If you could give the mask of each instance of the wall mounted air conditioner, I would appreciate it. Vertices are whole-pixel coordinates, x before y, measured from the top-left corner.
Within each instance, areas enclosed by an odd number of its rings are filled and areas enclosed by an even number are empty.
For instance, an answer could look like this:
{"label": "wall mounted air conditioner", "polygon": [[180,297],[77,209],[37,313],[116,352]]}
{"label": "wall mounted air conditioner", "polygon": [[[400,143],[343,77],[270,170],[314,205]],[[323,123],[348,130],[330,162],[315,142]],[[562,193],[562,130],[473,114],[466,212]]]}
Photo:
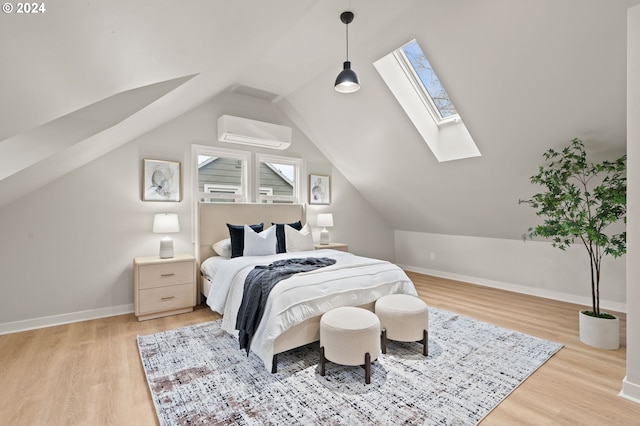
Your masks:
{"label": "wall mounted air conditioner", "polygon": [[218,118],[218,140],[222,142],[241,144],[259,147],[283,150],[290,146],[292,137],[292,129],[289,127],[265,122],[227,115],[223,115]]}

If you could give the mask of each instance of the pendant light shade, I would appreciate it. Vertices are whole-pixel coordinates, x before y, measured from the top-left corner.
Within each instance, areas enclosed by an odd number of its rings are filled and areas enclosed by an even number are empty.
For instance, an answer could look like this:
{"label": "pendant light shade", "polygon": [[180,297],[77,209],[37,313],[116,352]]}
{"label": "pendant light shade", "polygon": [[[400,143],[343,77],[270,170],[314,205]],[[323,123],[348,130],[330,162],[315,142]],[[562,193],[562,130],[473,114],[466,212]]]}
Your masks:
{"label": "pendant light shade", "polygon": [[359,80],[355,72],[351,68],[351,63],[347,61],[343,63],[344,69],[340,73],[337,78],[335,84],[335,90],[341,93],[351,93],[359,90],[360,86]]}
{"label": "pendant light shade", "polygon": [[354,17],[353,13],[349,11],[345,11],[340,15],[340,19],[346,26],[346,60],[343,65],[343,69],[337,77],[335,83],[335,91],[342,93],[352,93],[360,89],[360,85],[359,80],[355,72],[351,68],[351,63],[348,58],[348,24],[352,22]]}

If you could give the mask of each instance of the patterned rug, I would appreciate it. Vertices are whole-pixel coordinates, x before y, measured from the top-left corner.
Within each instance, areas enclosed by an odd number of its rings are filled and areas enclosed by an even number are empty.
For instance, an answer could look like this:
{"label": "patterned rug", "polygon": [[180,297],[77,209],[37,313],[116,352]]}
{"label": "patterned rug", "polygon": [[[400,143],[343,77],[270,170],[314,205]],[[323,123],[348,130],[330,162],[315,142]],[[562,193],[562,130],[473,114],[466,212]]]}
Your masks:
{"label": "patterned rug", "polygon": [[430,308],[429,357],[423,357],[419,343],[389,342],[386,355],[381,353],[371,370],[371,384],[364,385],[364,369],[328,363],[325,377],[318,375],[319,347],[316,343],[279,355],[277,374],[271,374],[256,356],[238,349],[238,340],[220,329],[220,320],[137,338],[140,354],[159,420],[161,425],[344,425],[377,424],[474,425],[480,421],[524,380],[560,349],[562,345],[491,325],[457,314]]}

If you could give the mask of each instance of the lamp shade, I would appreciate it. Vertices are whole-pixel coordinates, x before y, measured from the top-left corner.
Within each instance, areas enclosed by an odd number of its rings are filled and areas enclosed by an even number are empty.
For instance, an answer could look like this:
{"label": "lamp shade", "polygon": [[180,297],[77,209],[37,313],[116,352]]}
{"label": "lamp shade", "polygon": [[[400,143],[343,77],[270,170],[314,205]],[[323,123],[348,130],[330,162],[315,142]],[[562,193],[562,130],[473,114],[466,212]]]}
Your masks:
{"label": "lamp shade", "polygon": [[159,214],[156,214],[154,218],[153,229],[153,233],[175,233],[180,231],[179,226],[178,218],[177,214],[163,213]]}
{"label": "lamp shade", "polygon": [[357,91],[360,89],[360,85],[359,80],[355,72],[351,69],[351,65],[350,61],[345,61],[343,67],[343,71],[340,72],[336,79],[335,86],[335,91],[342,93],[352,93]]}
{"label": "lamp shade", "polygon": [[317,217],[317,226],[320,227],[332,227],[334,226],[333,219],[333,215],[330,213],[326,213],[322,214],[318,214]]}

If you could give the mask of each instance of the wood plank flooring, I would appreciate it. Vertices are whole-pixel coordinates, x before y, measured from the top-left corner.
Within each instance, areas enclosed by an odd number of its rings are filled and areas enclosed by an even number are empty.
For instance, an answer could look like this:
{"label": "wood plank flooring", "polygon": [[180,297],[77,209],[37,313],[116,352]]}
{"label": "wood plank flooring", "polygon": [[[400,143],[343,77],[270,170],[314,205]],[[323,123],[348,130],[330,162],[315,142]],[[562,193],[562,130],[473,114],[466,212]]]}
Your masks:
{"label": "wood plank flooring", "polygon": [[[0,425],[153,425],[158,423],[139,357],[136,336],[220,318],[205,306],[200,306],[192,313],[140,322],[132,314],[0,336]],[[625,316],[621,315],[623,347],[617,351],[596,350],[580,343],[578,337],[577,313],[580,306],[452,281],[414,273],[408,273],[423,299],[432,306],[564,344],[564,348],[540,368],[483,420],[482,425],[640,425],[640,405],[618,397],[625,371]]]}

